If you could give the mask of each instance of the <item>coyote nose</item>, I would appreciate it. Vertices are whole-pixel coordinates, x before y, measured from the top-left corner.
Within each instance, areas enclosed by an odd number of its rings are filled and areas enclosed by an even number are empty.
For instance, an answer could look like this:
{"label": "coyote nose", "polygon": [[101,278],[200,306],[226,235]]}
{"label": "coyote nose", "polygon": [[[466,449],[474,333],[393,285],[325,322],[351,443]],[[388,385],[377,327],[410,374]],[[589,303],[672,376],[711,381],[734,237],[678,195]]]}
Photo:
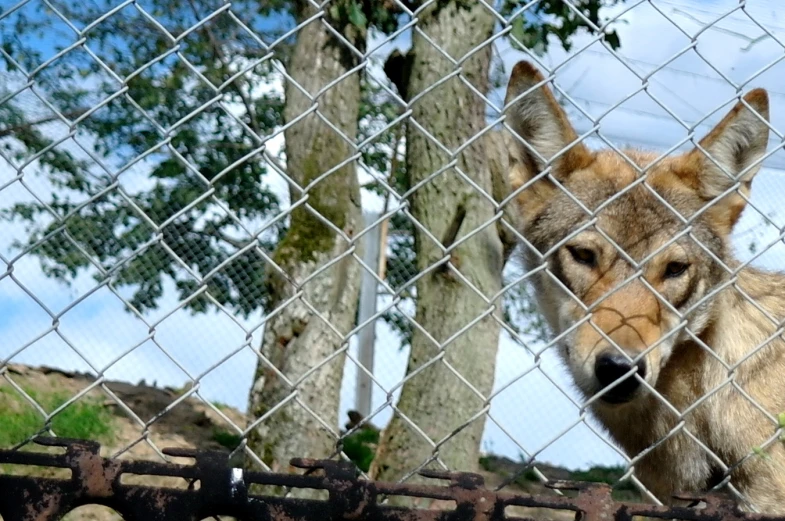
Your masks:
{"label": "coyote nose", "polygon": [[[601,387],[604,388],[622,379],[618,384],[604,394],[601,399],[609,403],[623,403],[631,400],[640,383],[631,372],[634,365],[623,355],[615,353],[603,353],[596,359],[595,368],[595,375]],[[645,378],[646,372],[646,365],[644,360],[640,358],[635,365],[640,376]]]}

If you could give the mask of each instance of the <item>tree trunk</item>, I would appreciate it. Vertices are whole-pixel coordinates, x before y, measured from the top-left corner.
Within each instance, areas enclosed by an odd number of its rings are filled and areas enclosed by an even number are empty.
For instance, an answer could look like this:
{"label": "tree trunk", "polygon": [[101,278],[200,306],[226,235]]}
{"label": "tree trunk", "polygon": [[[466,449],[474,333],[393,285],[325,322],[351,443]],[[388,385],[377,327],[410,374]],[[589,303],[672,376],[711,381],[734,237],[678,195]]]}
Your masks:
{"label": "tree trunk", "polygon": [[[418,272],[429,270],[418,282],[415,320],[429,335],[415,327],[407,373],[411,375],[422,366],[438,359],[405,383],[397,407],[403,415],[396,413],[384,432],[370,473],[378,480],[398,480],[426,464],[432,468],[435,455],[452,470],[471,471],[477,467],[485,416],[475,417],[485,407],[485,399],[492,390],[500,327],[488,313],[491,306],[461,278],[465,277],[488,300],[500,290],[504,253],[497,226],[493,223],[494,205],[463,179],[455,168],[450,168],[421,187],[413,194],[412,213],[419,223],[446,247],[472,234],[450,254],[450,266],[431,267],[445,256],[444,249],[418,228],[415,239]],[[465,144],[486,127],[485,103],[458,78],[453,78],[414,100],[412,118],[451,151]],[[418,27],[453,59],[459,59],[493,35],[493,15],[483,3],[455,1],[437,2],[418,15]],[[408,91],[412,97],[420,95],[456,69],[427,39],[415,32],[412,50],[414,57]],[[412,187],[449,163],[451,158],[414,125],[408,124],[407,159]],[[488,194],[494,193],[489,157],[485,149],[489,136],[474,142],[457,157],[458,168]],[[489,42],[462,64],[462,76],[480,92],[487,93],[492,46]],[[445,442],[436,448],[408,423],[420,428],[433,443]],[[457,333],[484,314],[484,318],[459,334]],[[500,317],[500,302],[495,302],[493,313]]]}
{"label": "tree trunk", "polygon": [[[344,362],[344,353],[330,358],[347,345],[346,334],[354,327],[360,284],[360,265],[349,256],[304,282],[328,263],[346,254],[352,244],[331,227],[339,229],[351,240],[362,227],[359,186],[353,161],[337,169],[306,192],[290,188],[292,205],[307,197],[307,203],[315,212],[302,205],[292,211],[290,227],[271,258],[287,275],[275,274],[274,268],[268,268],[271,300],[260,353],[292,383],[288,383],[264,360],[259,362],[250,396],[250,412],[254,421],[269,413],[268,417],[252,430],[249,436],[249,447],[273,470],[287,470],[291,457],[328,457],[335,452],[335,436],[339,431],[338,420],[339,398]],[[312,96],[356,66],[356,58],[316,19],[299,30],[287,70],[299,87],[287,78],[285,88],[286,102],[284,117],[287,125],[317,104],[320,114],[352,141],[356,138],[360,97],[359,73],[353,73],[327,90],[315,102],[301,92],[300,87]],[[288,175],[303,188],[350,157],[356,150],[316,114],[311,113],[284,131]],[[301,20],[315,14],[311,8],[305,8]],[[302,295],[287,303],[300,290]]]}

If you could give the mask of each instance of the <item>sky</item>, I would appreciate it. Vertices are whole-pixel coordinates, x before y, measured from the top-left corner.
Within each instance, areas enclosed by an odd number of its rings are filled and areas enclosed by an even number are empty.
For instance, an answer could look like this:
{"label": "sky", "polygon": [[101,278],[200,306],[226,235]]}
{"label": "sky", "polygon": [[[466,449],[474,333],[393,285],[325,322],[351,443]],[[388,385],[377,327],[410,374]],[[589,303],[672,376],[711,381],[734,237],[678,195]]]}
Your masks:
{"label": "sky", "polygon": [[[751,2],[745,11],[738,10],[736,0],[670,0],[651,2],[628,2],[610,12],[621,13],[622,22],[617,25],[623,47],[613,54],[586,35],[576,38],[570,53],[553,44],[542,60],[543,67],[557,70],[555,81],[577,105],[568,110],[579,133],[592,127],[586,116],[599,119],[600,134],[616,146],[627,145],[665,151],[682,141],[690,127],[711,111],[717,111],[695,130],[698,135],[705,133],[730,107],[737,90],[728,80],[741,84],[742,91],[761,86],[770,90],[772,127],[785,133],[784,47],[777,41],[785,42],[785,8],[775,8],[775,0]],[[256,358],[249,346],[259,344],[263,320],[261,313],[244,320],[219,311],[196,316],[181,308],[175,294],[169,287],[158,310],[146,314],[142,320],[124,311],[122,301],[106,287],[96,288],[90,276],[81,276],[69,288],[44,276],[36,259],[26,255],[8,264],[16,254],[10,244],[25,233],[19,226],[4,224],[0,239],[0,272],[11,271],[0,283],[0,361],[52,366],[70,370],[101,372],[109,379],[177,386],[199,378],[201,397],[245,409]],[[505,388],[493,399],[483,441],[484,450],[517,459],[523,455],[572,468],[624,463],[621,454],[606,441],[596,424],[580,417],[573,386],[552,350],[546,350],[538,360],[504,334],[497,354],[496,390]],[[752,257],[747,246],[753,238],[766,253],[756,258],[753,264],[777,270],[785,264],[785,246],[778,238],[785,221],[781,202],[785,197],[785,154],[780,150],[767,159],[753,186],[752,201],[737,228],[737,253],[743,260]],[[381,387],[374,388],[374,408],[385,402],[388,390],[395,388],[404,375],[407,354],[387,325],[377,320],[375,374]],[[16,168],[0,157],[0,207],[47,194],[50,186],[25,169],[24,184],[10,181],[18,174]],[[356,369],[350,361],[344,372],[340,415],[353,407]],[[497,49],[507,73],[525,55],[497,39]],[[122,177],[122,182],[142,187],[149,164],[143,161]],[[405,33],[392,42],[376,41],[380,56],[409,43],[410,35]],[[362,200],[366,211],[377,211],[381,200],[365,193]],[[373,418],[375,425],[383,426],[391,416],[389,407]],[[501,107],[503,88],[491,93],[490,100]],[[773,133],[770,146],[773,151],[783,141]],[[281,149],[280,137],[270,143],[271,151]],[[597,137],[587,141],[593,148],[604,145]],[[26,92],[31,108],[39,103]],[[543,346],[530,345],[532,352]],[[357,352],[354,340],[350,352]]]}

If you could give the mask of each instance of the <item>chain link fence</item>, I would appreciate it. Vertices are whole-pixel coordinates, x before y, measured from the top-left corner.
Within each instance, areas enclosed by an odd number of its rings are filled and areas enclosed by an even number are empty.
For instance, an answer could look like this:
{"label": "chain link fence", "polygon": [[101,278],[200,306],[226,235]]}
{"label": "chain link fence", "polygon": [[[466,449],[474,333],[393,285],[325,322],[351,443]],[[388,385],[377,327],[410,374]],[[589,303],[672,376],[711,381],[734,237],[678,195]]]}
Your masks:
{"label": "chain link fence", "polygon": [[[512,202],[520,192],[498,196],[456,158],[505,126],[505,89],[513,65],[522,58],[538,63],[580,138],[591,148],[646,147],[663,157],[689,150],[751,87],[767,87],[771,103],[771,141],[732,241],[740,261],[726,285],[737,287],[737,273],[749,264],[775,269],[782,264],[782,126],[783,12],[774,2],[655,0],[613,2],[591,15],[593,2],[455,2],[488,18],[489,36],[471,41],[466,54],[450,55],[430,21],[437,2],[233,2],[93,1],[82,5],[46,0],[4,3],[0,11],[0,199],[4,232],[0,241],[1,414],[23,419],[0,427],[0,442],[21,447],[36,433],[103,438],[115,457],[161,457],[162,445],[223,444],[265,468],[272,468],[262,451],[246,443],[249,433],[275,424],[286,407],[296,407],[330,437],[333,452],[310,456],[371,459],[379,436],[348,446],[366,426],[375,432],[397,417],[429,447],[427,459],[406,461],[405,480],[427,464],[452,466],[440,456],[453,438],[480,424],[482,461],[514,464],[498,485],[535,483],[601,467],[656,502],[634,471],[646,453],[625,454],[592,416],[587,403],[556,353],[560,337],[546,330],[530,283],[548,264],[526,271],[513,255],[494,291],[487,291],[456,253],[492,228],[527,242],[513,226]],[[398,405],[405,386],[438,365],[480,404],[446,417],[448,434],[433,438],[434,426],[420,423]],[[469,196],[493,207],[485,221],[453,232],[429,229],[412,204],[448,176]],[[416,312],[420,285],[441,272],[484,303],[455,330],[432,332]],[[414,114],[418,103],[451,105],[439,89],[454,82],[472,93],[485,125],[463,143],[443,142]],[[263,343],[281,331],[269,325],[290,313],[303,323],[319,323],[336,347],[328,355],[290,373]],[[752,303],[775,326],[727,370],[727,376],[695,404],[673,411],[679,421],[655,446],[681,434],[696,442],[724,477],[739,464],[711,451],[703,436],[684,427],[690,411],[731,387],[745,393],[733,376],[755,353],[781,334],[782,322],[764,304]],[[316,120],[349,152],[319,172],[295,172],[284,141]],[[310,228],[326,228],[337,245],[326,260],[303,258],[294,273],[280,249],[299,213],[311,216]],[[446,354],[457,340],[481,328],[497,328],[489,390]],[[314,70],[307,86],[292,71],[306,31],[327,34],[348,65],[323,79],[315,76],[331,47],[315,48],[304,68]],[[405,93],[412,62],[405,59],[415,41],[450,63],[451,72],[429,86]],[[348,167],[354,169],[362,221],[352,229],[328,210],[349,195],[324,195]],[[309,293],[316,283],[326,291],[355,287],[358,307],[348,328],[338,325],[337,312]],[[338,363],[340,382],[334,417],[323,417],[303,389],[326,384],[318,376]],[[416,158],[406,143],[416,135],[449,161],[415,180]],[[256,414],[248,395],[262,390],[256,367],[286,389],[262,414]],[[357,128],[352,136],[329,104],[357,89]],[[750,458],[778,447],[782,426],[774,411],[764,411],[772,426],[766,440],[747,448]],[[410,363],[411,345],[426,338],[433,344],[428,359]],[[491,62],[482,81],[467,72],[477,55]],[[451,202],[435,209],[449,224],[455,211]],[[456,224],[473,223],[471,204]],[[655,399],[667,401],[657,388],[643,382]],[[299,113],[286,103],[301,97]],[[347,262],[347,279],[334,275]],[[298,241],[295,256],[311,247]],[[718,288],[692,307],[715,298]],[[112,428],[83,428],[106,421]],[[189,435],[191,422],[204,432]],[[302,333],[289,325],[291,338]]]}

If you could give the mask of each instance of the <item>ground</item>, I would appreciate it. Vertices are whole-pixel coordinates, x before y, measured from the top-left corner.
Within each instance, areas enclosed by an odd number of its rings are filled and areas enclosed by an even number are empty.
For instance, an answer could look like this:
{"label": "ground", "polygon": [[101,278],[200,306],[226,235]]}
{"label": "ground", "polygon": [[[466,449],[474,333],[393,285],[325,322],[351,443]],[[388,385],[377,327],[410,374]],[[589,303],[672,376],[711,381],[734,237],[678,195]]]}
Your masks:
{"label": "ground", "polygon": [[[31,400],[49,414],[87,388],[91,390],[52,418],[51,428],[58,436],[99,440],[102,445],[102,455],[125,459],[162,460],[155,448],[176,447],[221,450],[235,448],[241,437],[232,425],[246,426],[246,419],[241,412],[221,404],[209,404],[194,395],[183,398],[186,389],[158,388],[141,382],[136,385],[120,382],[104,381],[107,392],[90,376],[42,367],[36,368],[9,364],[0,374],[0,449],[16,446],[44,427],[44,417]],[[520,463],[501,457],[486,454],[481,460],[482,473],[489,488],[495,488],[515,477],[504,489],[511,492],[552,493],[542,485],[535,474]],[[621,469],[598,468],[580,473],[546,465],[537,467],[550,479],[574,479],[611,482],[621,476]],[[378,436],[368,431],[359,433],[345,445],[346,452],[362,468],[366,468],[373,453],[373,445]],[[106,508],[88,505],[66,515],[65,521],[118,521],[120,516]],[[523,509],[508,514],[545,521],[566,521],[574,518],[574,514],[564,511]],[[0,473],[22,474],[55,477],[62,477],[62,471],[29,467],[1,465]],[[176,478],[156,478],[144,477],[144,484],[185,488],[183,480]],[[619,486],[616,495],[621,499],[636,500],[640,497],[629,487]],[[20,450],[43,450],[28,443]],[[431,508],[448,508],[437,503]],[[123,479],[124,483],[134,483],[133,479]],[[167,411],[151,423],[163,411]]]}

